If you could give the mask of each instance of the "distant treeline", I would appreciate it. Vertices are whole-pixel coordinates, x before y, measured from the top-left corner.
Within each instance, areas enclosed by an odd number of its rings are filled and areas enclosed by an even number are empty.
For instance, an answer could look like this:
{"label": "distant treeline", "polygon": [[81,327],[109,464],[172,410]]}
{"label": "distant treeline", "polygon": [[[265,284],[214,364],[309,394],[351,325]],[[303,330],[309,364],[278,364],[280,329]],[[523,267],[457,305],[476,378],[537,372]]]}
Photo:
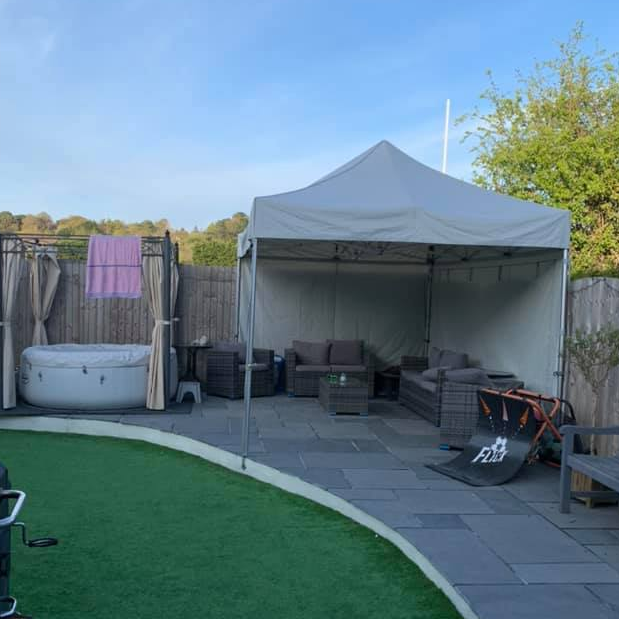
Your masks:
{"label": "distant treeline", "polygon": [[18,215],[3,210],[0,214],[0,232],[20,232],[30,234],[88,235],[97,234],[154,236],[163,234],[166,230],[170,230],[173,240],[179,243],[180,257],[181,263],[201,265],[222,266],[231,266],[235,264],[236,256],[236,236],[247,226],[247,215],[241,212],[236,213],[230,217],[212,223],[205,229],[194,228],[191,232],[184,229],[173,229],[165,218],[155,221],[147,220],[131,223],[115,219],[104,219],[97,221],[76,215],[56,220],[46,213]]}

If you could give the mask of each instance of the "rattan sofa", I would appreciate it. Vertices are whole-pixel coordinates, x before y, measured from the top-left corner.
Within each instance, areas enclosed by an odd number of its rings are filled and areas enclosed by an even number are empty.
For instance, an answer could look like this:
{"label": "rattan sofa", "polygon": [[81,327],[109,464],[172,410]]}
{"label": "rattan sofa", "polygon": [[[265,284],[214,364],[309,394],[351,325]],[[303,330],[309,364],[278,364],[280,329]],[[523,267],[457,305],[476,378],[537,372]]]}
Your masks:
{"label": "rattan sofa", "polygon": [[478,391],[487,386],[503,389],[523,387],[523,383],[516,378],[503,380],[498,383],[489,379],[486,385],[478,383],[472,384],[447,380],[446,375],[448,370],[438,368],[436,381],[423,380],[421,373],[428,368],[428,357],[404,356],[401,359],[401,370],[399,394],[399,402],[403,405],[440,428],[440,443],[455,448],[463,448],[469,440],[476,428],[479,414],[478,403]]}
{"label": "rattan sofa", "polygon": [[[214,350],[209,351],[207,361],[207,390],[209,394],[235,399],[242,398],[244,394],[245,372],[245,365],[242,353],[235,350]],[[270,396],[275,394],[274,373],[274,351],[266,349],[253,349],[254,362],[252,370],[251,397]]]}
{"label": "rattan sofa", "polygon": [[[374,397],[374,387],[375,365],[374,357],[361,340],[362,352],[362,364],[340,364],[328,362],[323,364],[301,364],[299,357],[294,348],[285,348],[286,390],[289,396],[319,397],[319,379],[331,373],[345,373],[347,377],[360,379],[368,383],[368,397]],[[345,341],[343,340],[328,340],[327,343],[332,342]]]}

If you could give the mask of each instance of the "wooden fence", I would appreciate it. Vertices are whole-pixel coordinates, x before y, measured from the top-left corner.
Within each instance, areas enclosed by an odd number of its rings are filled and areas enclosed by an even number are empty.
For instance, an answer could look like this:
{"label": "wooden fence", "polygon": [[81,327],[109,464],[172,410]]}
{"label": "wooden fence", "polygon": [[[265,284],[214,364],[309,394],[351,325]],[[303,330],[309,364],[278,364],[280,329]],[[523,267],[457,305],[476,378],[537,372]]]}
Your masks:
{"label": "wooden fence", "polygon": [[[49,343],[120,343],[145,344],[150,342],[153,325],[153,320],[145,299],[104,299],[90,300],[85,297],[86,264],[82,261],[60,260],[61,278],[50,316],[46,324]],[[236,268],[181,265],[176,315],[179,319],[174,326],[176,342],[185,343],[205,335],[210,341],[234,338],[236,308]],[[29,262],[19,287],[15,331],[15,347],[18,360],[23,349],[31,344],[34,323],[32,315],[29,285]],[[204,374],[204,360],[200,360],[198,369],[199,375]]]}
{"label": "wooden fence", "polygon": [[[574,334],[577,328],[586,331],[594,331],[609,323],[619,328],[619,279],[611,278],[585,278],[571,283],[568,298],[568,334]],[[619,425],[619,368],[612,370],[602,391],[599,404],[600,418],[593,424],[592,413],[592,395],[591,390],[578,369],[573,364],[567,363],[566,396],[574,406],[579,424],[603,426]],[[619,453],[619,437],[600,437],[595,443],[601,454]]]}

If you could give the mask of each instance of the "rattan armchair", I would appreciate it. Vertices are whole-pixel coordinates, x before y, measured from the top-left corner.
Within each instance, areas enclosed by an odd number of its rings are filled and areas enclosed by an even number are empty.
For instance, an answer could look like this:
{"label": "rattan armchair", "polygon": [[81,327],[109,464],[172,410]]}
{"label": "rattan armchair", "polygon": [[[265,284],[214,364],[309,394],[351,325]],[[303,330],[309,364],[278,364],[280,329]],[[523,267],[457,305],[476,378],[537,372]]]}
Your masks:
{"label": "rattan armchair", "polygon": [[[207,390],[209,394],[235,399],[242,398],[244,393],[245,371],[245,364],[240,363],[238,352],[213,350],[209,352],[207,362]],[[251,395],[254,397],[274,395],[275,390],[274,379],[274,351],[265,349],[254,349],[253,353],[255,362],[252,371]]]}

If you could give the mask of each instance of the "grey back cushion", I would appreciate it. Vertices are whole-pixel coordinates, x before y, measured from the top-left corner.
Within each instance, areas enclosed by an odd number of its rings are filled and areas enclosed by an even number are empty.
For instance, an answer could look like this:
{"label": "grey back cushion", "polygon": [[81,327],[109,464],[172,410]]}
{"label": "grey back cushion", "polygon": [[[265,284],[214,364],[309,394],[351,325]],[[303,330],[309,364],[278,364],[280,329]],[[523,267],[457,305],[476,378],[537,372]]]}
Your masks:
{"label": "grey back cushion", "polygon": [[464,369],[449,370],[445,372],[445,380],[452,382],[463,383],[483,386],[492,387],[493,384],[484,371],[478,368],[466,368]]}
{"label": "grey back cushion", "polygon": [[246,344],[242,342],[224,341],[219,341],[215,343],[213,350],[221,352],[237,352],[239,357],[239,364],[246,364]]}
{"label": "grey back cushion", "polygon": [[455,370],[467,368],[469,363],[468,356],[466,353],[455,352],[450,350],[444,349],[441,353],[440,363],[439,365],[443,367],[448,367]]}
{"label": "grey back cushion", "polygon": [[329,358],[330,344],[326,342],[310,342],[294,340],[292,344],[297,358],[297,365],[329,365]]}
{"label": "grey back cushion", "polygon": [[329,360],[330,364],[335,365],[363,365],[363,344],[362,340],[327,340],[327,343],[331,345]]}
{"label": "grey back cushion", "polygon": [[441,364],[441,350],[436,347],[432,347],[429,352],[428,359],[428,368],[438,368]]}

